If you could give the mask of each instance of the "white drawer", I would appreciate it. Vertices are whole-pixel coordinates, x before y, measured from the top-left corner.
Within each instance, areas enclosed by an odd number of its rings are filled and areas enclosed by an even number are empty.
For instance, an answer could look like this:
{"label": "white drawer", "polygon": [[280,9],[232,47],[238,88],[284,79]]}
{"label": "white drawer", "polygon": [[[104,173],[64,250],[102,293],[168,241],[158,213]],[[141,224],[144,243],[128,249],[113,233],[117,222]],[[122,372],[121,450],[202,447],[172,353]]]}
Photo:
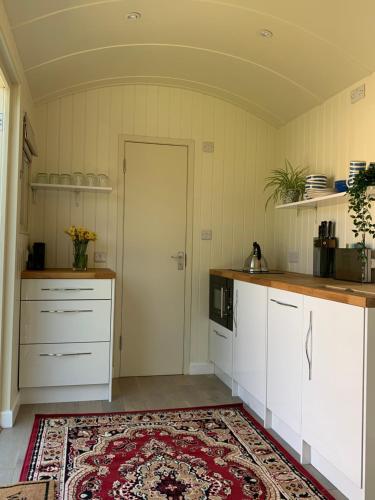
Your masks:
{"label": "white drawer", "polygon": [[110,356],[109,349],[110,343],[106,342],[101,342],[97,343],[65,344],[52,344],[24,345],[20,346],[20,359],[19,382],[20,388],[95,384],[104,384],[109,383],[109,364]]}
{"label": "white drawer", "polygon": [[212,321],[210,321],[210,333],[209,350],[210,360],[224,372],[228,375],[232,377],[232,356],[233,334],[231,331]]}
{"label": "white drawer", "polygon": [[21,287],[21,300],[61,300],[111,299],[111,280],[107,279],[23,279]]}
{"label": "white drawer", "polygon": [[106,341],[110,341],[111,309],[111,301],[107,300],[79,300],[75,301],[21,301],[20,344],[41,343],[84,342]]}

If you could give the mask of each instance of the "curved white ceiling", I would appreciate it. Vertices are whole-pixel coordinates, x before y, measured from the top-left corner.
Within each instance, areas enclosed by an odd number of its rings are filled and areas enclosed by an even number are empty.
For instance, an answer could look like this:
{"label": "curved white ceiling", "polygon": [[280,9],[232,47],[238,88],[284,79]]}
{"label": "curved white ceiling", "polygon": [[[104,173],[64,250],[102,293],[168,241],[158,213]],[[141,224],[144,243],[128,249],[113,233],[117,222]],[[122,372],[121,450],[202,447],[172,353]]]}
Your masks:
{"label": "curved white ceiling", "polygon": [[[371,0],[328,0],[207,0],[4,0],[5,5],[34,99],[38,101],[81,88],[119,82],[165,84],[198,90],[223,98],[241,106],[277,126],[284,123],[375,70],[375,52],[372,47],[372,22],[375,17],[375,2]],[[143,15],[139,21],[127,21],[126,14],[131,11],[139,11]],[[257,33],[264,28],[272,30],[275,36],[270,39],[261,38]]]}

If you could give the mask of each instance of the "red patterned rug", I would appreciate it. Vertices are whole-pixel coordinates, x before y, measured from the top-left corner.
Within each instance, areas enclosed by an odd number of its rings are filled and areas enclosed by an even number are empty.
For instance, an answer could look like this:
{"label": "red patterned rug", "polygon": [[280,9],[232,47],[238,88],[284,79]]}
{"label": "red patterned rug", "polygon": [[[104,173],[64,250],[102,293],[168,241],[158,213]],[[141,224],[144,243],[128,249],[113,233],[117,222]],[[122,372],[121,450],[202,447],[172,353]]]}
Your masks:
{"label": "red patterned rug", "polygon": [[261,500],[320,499],[334,500],[332,496],[267,433],[239,404],[226,406],[157,411],[98,414],[90,415],[40,415],[36,417],[20,480],[26,481],[57,479],[57,499],[62,500],[86,499],[95,500],[109,499],[113,500],[134,499],[152,500],[255,499]]}

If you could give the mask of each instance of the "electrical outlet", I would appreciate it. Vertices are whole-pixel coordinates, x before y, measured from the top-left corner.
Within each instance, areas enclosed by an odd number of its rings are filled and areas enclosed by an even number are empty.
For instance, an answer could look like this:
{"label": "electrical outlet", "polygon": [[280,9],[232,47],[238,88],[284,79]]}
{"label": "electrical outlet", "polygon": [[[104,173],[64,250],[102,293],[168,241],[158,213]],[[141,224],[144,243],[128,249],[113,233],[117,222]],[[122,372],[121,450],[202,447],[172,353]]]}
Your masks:
{"label": "electrical outlet", "polygon": [[202,143],[202,151],[206,153],[213,153],[214,151],[214,142],[210,141],[206,141]]}
{"label": "electrical outlet", "polygon": [[212,240],[212,230],[208,229],[206,230],[202,230],[201,233],[201,240]]}
{"label": "electrical outlet", "polygon": [[300,252],[292,250],[294,251],[288,251],[288,263],[298,263],[299,261],[299,253]]}
{"label": "electrical outlet", "polygon": [[98,252],[94,252],[94,262],[97,263],[106,263],[107,261],[107,254],[106,252],[96,251]]}
{"label": "electrical outlet", "polygon": [[351,98],[351,103],[353,104],[362,99],[365,98],[365,84],[363,84],[358,87],[352,90],[350,94]]}

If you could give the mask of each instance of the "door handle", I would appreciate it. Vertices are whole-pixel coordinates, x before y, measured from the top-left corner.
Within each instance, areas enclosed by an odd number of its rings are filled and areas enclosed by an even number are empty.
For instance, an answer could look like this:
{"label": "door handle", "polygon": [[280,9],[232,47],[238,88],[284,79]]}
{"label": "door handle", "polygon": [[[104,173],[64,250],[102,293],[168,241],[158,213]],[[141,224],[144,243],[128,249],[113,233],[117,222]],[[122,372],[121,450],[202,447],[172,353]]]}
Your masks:
{"label": "door handle", "polygon": [[222,338],[226,339],[228,338],[227,336],[223,334],[218,332],[218,331],[214,329],[215,330],[213,330],[216,335]]}
{"label": "door handle", "polygon": [[235,295],[235,305],[233,318],[235,329],[235,336],[237,337],[238,318],[238,291],[236,288]]}
{"label": "door handle", "polygon": [[39,356],[44,357],[59,357],[57,358],[64,357],[76,356],[87,355],[92,355],[92,353],[90,352],[75,352],[71,353],[40,353]]}
{"label": "door handle", "polygon": [[[312,379],[312,311],[310,311],[309,314],[309,325],[308,330],[306,334],[305,345],[305,352],[308,363],[308,371],[309,375],[308,377],[310,382]],[[311,339],[310,344],[310,355],[309,352],[309,339]]]}
{"label": "door handle", "polygon": [[52,291],[56,292],[63,291],[61,292],[70,291],[94,291],[94,288],[41,288],[41,291]]}
{"label": "door handle", "polygon": [[94,311],[91,309],[73,310],[67,310],[69,309],[63,310],[59,310],[55,309],[57,310],[42,310],[39,312],[44,313],[58,313],[56,314],[65,313],[90,313]]}
{"label": "door handle", "polygon": [[176,255],[172,255],[171,258],[172,259],[176,260],[177,264],[177,269],[180,270],[184,270],[185,266],[185,260],[186,260],[184,251],[179,251]]}
{"label": "door handle", "polygon": [[275,303],[281,306],[284,306],[298,309],[298,306],[291,304],[282,302],[274,299],[270,299],[270,301]]}

